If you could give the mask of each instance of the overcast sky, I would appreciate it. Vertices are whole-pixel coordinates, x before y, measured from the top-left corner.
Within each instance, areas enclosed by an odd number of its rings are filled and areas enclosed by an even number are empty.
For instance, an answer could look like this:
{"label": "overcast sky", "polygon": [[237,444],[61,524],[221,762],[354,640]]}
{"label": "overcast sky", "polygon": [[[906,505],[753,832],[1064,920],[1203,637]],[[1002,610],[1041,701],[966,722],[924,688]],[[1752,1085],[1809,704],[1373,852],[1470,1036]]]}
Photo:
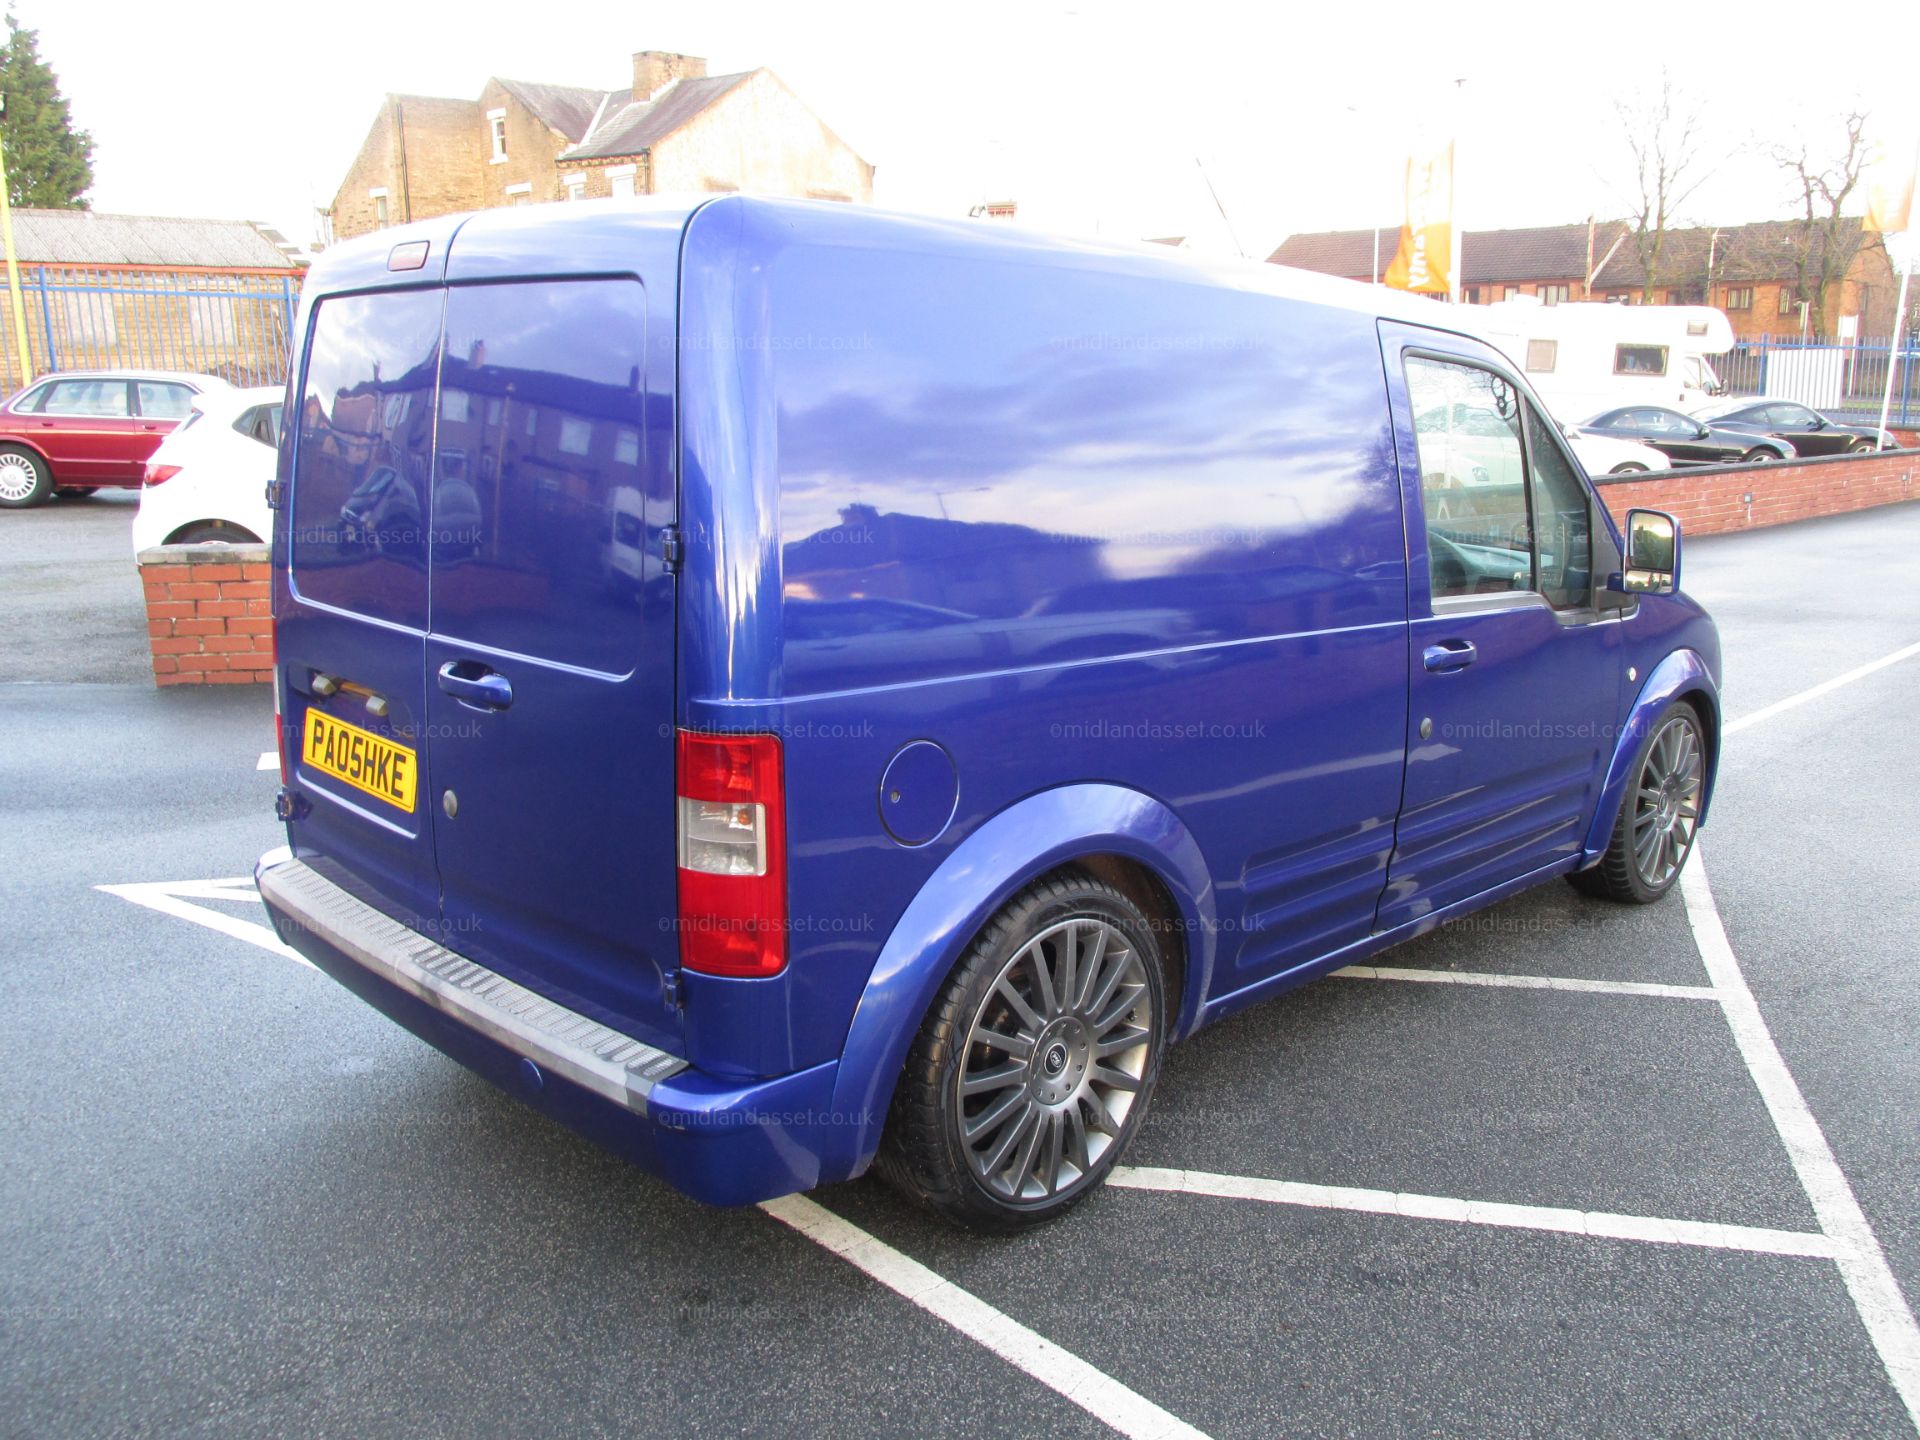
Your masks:
{"label": "overcast sky", "polygon": [[[878,203],[955,215],[982,199],[1018,199],[1022,218],[1054,229],[1131,237],[1189,234],[1204,248],[1264,255],[1292,231],[1398,223],[1401,173],[1408,146],[1458,127],[1460,224],[1469,228],[1553,223],[1626,212],[1630,185],[1614,98],[1655,81],[1663,57],[1710,117],[1702,154],[1718,161],[1683,218],[1722,224],[1787,215],[1788,190],[1761,150],[1768,141],[1805,135],[1817,150],[1837,143],[1848,104],[1865,104],[1889,138],[1920,134],[1920,2],[1881,0],[1831,9],[1825,28],[1803,6],[1693,4],[1650,9],[1592,6],[1560,19],[1553,4],[1359,4],[1314,6],[1045,4],[603,3],[555,3],[549,30],[535,28],[540,6],[311,0],[304,4],[15,0],[96,147],[93,207],[103,211],[260,219],[306,243],[388,92],[476,97],[487,75],[611,88],[628,83],[630,52],[648,47],[706,55],[712,74],[769,65],[877,169]],[[1211,178],[1233,234],[1207,190]]]}

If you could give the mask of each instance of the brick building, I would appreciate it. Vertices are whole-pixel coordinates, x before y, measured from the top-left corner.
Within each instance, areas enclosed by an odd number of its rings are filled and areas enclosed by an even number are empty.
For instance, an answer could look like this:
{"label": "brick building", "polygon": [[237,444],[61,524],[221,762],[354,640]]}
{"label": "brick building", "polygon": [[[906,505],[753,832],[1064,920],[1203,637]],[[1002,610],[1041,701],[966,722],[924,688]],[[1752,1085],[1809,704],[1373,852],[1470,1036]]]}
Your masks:
{"label": "brick building", "polygon": [[453,212],[526,203],[673,192],[742,190],[846,201],[871,201],[873,170],[767,68],[709,77],[703,58],[647,50],[633,55],[631,86],[613,91],[489,78],[476,101],[389,94],[329,210],[332,236],[341,240],[392,224]]}
{"label": "brick building", "polygon": [[[1627,228],[1618,222],[1589,222],[1569,225],[1465,232],[1461,298],[1468,303],[1489,303],[1522,295],[1538,296],[1547,304],[1590,299],[1589,278],[1626,243]],[[1270,262],[1371,283],[1386,272],[1398,245],[1398,224],[1374,229],[1294,234],[1267,258]],[[1376,234],[1378,239],[1377,270],[1375,259]]]}
{"label": "brick building", "polygon": [[[1802,292],[1800,260],[1805,242],[1800,221],[1768,221],[1736,226],[1692,228],[1668,232],[1664,239],[1654,298],[1658,304],[1708,303],[1727,314],[1737,337],[1800,334]],[[1818,328],[1833,336],[1844,317],[1854,317],[1859,336],[1883,336],[1890,334],[1899,283],[1880,235],[1865,231],[1858,217],[1843,220],[1834,267],[1838,278],[1827,285]],[[1637,303],[1643,294],[1645,270],[1630,241],[1619,249],[1595,279],[1596,298]]]}
{"label": "brick building", "polygon": [[284,378],[287,342],[303,269],[292,248],[276,232],[251,222],[112,214],[86,210],[15,209],[12,214],[28,352],[23,365],[12,324],[0,299],[0,395],[52,370],[125,367],[186,370],[217,374],[239,383],[274,383]]}
{"label": "brick building", "polygon": [[[1800,221],[1767,221],[1743,225],[1672,230],[1664,236],[1653,303],[1714,305],[1726,312],[1737,336],[1798,334],[1801,326],[1799,260],[1803,243]],[[1522,295],[1537,296],[1546,304],[1590,299],[1640,303],[1646,275],[1628,223],[1592,221],[1580,224],[1464,233],[1463,300],[1483,304]],[[1843,221],[1837,279],[1826,288],[1822,328],[1831,335],[1842,317],[1854,316],[1862,336],[1888,335],[1898,285],[1883,243],[1856,218]],[[1375,230],[1309,233],[1292,236],[1269,257],[1270,262],[1370,283],[1386,270],[1398,242],[1398,226],[1381,228],[1377,271],[1374,258]]]}

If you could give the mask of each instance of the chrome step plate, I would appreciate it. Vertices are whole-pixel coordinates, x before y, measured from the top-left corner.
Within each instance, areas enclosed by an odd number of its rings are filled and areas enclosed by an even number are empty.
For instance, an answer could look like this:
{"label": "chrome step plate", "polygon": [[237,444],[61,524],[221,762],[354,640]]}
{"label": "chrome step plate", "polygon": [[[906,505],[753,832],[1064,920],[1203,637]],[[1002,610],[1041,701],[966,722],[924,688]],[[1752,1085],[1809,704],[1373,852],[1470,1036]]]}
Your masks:
{"label": "chrome step plate", "polygon": [[270,905],[376,975],[545,1069],[644,1115],[653,1084],[688,1067],[687,1062],[559,1004],[452,951],[364,903],[298,859],[279,857],[284,851],[263,861],[257,877],[261,895]]}

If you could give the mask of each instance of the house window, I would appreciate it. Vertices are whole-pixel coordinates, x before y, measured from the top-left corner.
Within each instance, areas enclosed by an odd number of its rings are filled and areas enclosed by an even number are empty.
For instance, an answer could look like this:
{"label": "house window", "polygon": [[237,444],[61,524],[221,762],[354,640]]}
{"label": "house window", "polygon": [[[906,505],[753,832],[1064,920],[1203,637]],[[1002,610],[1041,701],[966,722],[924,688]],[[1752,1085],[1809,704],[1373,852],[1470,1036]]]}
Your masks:
{"label": "house window", "polygon": [[1481,291],[1479,286],[1463,286],[1462,291],[1463,302],[1469,304],[1479,304]]}
{"label": "house window", "polygon": [[510,205],[526,205],[531,203],[531,182],[523,182],[505,187],[505,194]]}
{"label": "house window", "polygon": [[1537,287],[1537,294],[1544,305],[1556,305],[1570,301],[1570,285],[1562,283],[1543,283]]}
{"label": "house window", "polygon": [[369,190],[369,195],[373,202],[376,224],[383,227],[389,223],[389,190],[384,187],[377,187]]}
{"label": "house window", "polygon": [[1731,311],[1750,311],[1753,307],[1753,289],[1749,286],[1729,287],[1724,291],[1724,309]]}
{"label": "house window", "polygon": [[1501,298],[1508,300],[1516,298],[1522,293],[1520,287],[1512,285],[1502,286],[1501,293]]}
{"label": "house window", "polygon": [[629,198],[635,194],[635,177],[637,167],[632,164],[607,168],[606,173],[608,179],[610,195],[617,198]]}
{"label": "house window", "polygon": [[1798,300],[1790,287],[1782,286],[1778,292],[1778,304],[1777,313],[1783,316],[1796,314],[1798,307]]}
{"label": "house window", "polygon": [[585,455],[590,452],[593,432],[592,422],[564,415],[561,419],[559,447],[563,452],[576,455]]}
{"label": "house window", "polygon": [[1658,376],[1666,374],[1668,352],[1665,346],[1624,344],[1616,346],[1614,369],[1615,375],[1649,375]]}
{"label": "house window", "polygon": [[1526,369],[1529,373],[1553,373],[1557,363],[1557,341],[1552,339],[1531,339],[1527,342]]}
{"label": "house window", "polygon": [[562,177],[565,190],[565,197],[567,201],[578,201],[584,198],[586,179],[584,174],[575,172]]}
{"label": "house window", "polygon": [[506,112],[503,108],[488,111],[487,115],[491,144],[490,162],[495,164],[504,163],[508,159],[506,133]]}

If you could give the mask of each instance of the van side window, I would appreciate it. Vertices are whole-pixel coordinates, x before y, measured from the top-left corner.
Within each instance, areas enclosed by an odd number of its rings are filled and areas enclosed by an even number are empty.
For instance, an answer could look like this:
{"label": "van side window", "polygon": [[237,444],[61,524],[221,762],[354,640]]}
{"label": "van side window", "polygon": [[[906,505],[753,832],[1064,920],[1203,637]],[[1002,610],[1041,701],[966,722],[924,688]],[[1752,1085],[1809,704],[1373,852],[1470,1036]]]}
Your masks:
{"label": "van side window", "polygon": [[1508,382],[1487,369],[1409,355],[1405,368],[1414,417],[1433,598],[1531,589],[1532,560],[1519,396]]}
{"label": "van side window", "polygon": [[1591,602],[1591,521],[1586,489],[1551,434],[1552,426],[1529,405],[1525,409],[1528,444],[1531,460],[1529,470],[1539,590],[1555,609],[1583,608]]}

